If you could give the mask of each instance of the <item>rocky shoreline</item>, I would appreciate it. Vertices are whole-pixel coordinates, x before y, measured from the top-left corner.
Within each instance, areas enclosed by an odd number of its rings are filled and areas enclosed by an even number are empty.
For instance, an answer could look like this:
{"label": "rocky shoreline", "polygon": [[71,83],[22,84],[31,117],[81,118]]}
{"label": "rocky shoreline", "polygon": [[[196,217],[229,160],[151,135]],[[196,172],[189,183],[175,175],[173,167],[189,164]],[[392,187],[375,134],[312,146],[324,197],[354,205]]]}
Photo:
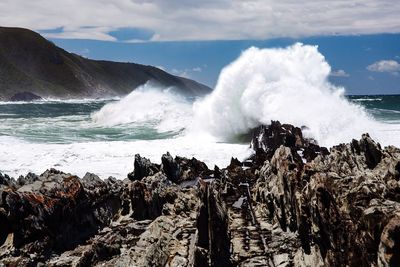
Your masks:
{"label": "rocky shoreline", "polygon": [[39,176],[31,173],[16,180],[0,173],[0,266],[275,266],[400,266],[400,149],[390,146],[383,149],[366,134],[356,140],[327,149],[317,145],[315,141],[303,137],[301,129],[294,126],[273,122],[255,129],[251,144],[256,153],[244,163],[232,158],[230,165],[223,169],[216,167],[212,170],[199,160],[172,156],[168,153],[162,156],[162,162],[159,166],[136,154],[134,161],[134,171],[123,181],[111,177],[104,180],[89,172],[82,178],[51,169]]}

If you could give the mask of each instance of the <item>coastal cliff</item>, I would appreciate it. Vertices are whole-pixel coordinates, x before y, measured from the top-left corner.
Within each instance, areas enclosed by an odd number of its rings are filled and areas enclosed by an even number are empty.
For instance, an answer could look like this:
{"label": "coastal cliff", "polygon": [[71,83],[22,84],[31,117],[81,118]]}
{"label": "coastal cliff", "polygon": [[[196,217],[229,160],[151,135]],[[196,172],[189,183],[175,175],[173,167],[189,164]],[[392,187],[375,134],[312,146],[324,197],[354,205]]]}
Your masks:
{"label": "coastal cliff", "polygon": [[254,130],[251,145],[255,152],[253,156],[243,162],[233,159],[228,167],[210,169],[200,160],[172,156],[168,153],[162,156],[161,164],[155,164],[137,154],[133,160],[135,169],[123,181],[111,177],[105,180],[89,173],[81,178],[52,169],[39,176],[31,173],[16,180],[0,174],[0,262],[7,266],[276,266],[400,266],[400,149],[392,146],[383,148],[367,134],[356,140],[327,149],[304,137],[301,128],[273,121],[269,126],[261,126]]}
{"label": "coastal cliff", "polygon": [[131,63],[126,63],[92,60],[68,52],[60,48],[37,33],[27,29],[0,27],[0,101],[34,100],[44,98],[59,98],[63,99],[78,98],[92,98],[122,96],[127,95],[137,87],[150,81],[161,87],[172,87],[180,93],[189,96],[203,95],[212,91],[209,87],[186,78],[175,76],[155,67]]}

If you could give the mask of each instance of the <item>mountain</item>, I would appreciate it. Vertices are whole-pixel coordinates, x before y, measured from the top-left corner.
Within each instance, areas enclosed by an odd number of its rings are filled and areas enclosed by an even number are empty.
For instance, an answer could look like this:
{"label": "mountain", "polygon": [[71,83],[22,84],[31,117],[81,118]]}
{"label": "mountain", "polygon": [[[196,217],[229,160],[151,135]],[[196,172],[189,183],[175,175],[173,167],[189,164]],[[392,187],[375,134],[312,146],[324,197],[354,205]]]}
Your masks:
{"label": "mountain", "polygon": [[64,50],[44,38],[39,34],[28,29],[0,27],[0,100],[16,100],[38,96],[42,97],[65,98],[90,98],[120,96],[126,95],[139,86],[149,81],[164,87],[173,87],[179,92],[189,96],[203,95],[211,91],[209,87],[192,80],[172,75],[156,67],[130,63],[90,60]]}

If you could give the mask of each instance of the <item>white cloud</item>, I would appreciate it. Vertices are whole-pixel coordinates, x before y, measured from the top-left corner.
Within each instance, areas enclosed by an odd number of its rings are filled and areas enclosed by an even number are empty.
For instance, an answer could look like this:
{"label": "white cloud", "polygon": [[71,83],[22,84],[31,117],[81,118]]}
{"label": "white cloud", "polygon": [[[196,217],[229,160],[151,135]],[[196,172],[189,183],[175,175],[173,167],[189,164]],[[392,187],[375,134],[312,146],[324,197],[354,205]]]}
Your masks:
{"label": "white cloud", "polygon": [[175,75],[187,78],[191,78],[192,76],[192,74],[202,72],[202,68],[200,67],[194,67],[190,69],[188,68],[180,70],[181,69],[175,69],[175,68],[171,70],[171,74],[172,73]]}
{"label": "white cloud", "polygon": [[202,68],[200,67],[195,67],[191,69],[193,70],[191,71],[196,72],[202,72]]}
{"label": "white cloud", "polygon": [[367,65],[367,70],[374,72],[386,72],[391,73],[396,75],[399,71],[400,73],[400,65],[397,61],[393,60],[380,60],[382,61],[378,61],[368,66]]}
{"label": "white cloud", "polygon": [[299,1],[295,0],[205,0],[201,1],[155,0],[39,0],[32,1],[20,0],[1,0],[0,5],[0,25],[25,27],[40,30],[64,27],[64,33],[47,33],[47,37],[72,38],[80,38],[115,41],[114,37],[110,36],[107,32],[121,28],[139,28],[148,30],[154,33],[151,41],[186,40],[217,40],[240,39],[266,39],[276,37],[296,37],[318,35],[347,34],[400,33],[400,0],[334,0],[330,1],[320,0]]}
{"label": "white cloud", "polygon": [[330,74],[330,76],[335,77],[349,77],[350,75],[343,70],[341,69],[340,69],[336,71],[332,71]]}
{"label": "white cloud", "polygon": [[190,76],[187,69],[183,70],[173,69],[171,71],[172,74],[182,77],[186,78],[190,78]]}

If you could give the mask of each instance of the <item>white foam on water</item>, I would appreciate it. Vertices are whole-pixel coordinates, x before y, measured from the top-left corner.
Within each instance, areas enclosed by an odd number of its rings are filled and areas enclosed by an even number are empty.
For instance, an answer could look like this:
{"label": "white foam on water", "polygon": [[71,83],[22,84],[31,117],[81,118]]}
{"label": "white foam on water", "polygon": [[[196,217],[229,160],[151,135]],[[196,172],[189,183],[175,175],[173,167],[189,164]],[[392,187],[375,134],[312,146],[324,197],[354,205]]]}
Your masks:
{"label": "white foam on water", "polygon": [[333,85],[328,80],[331,68],[316,46],[304,45],[299,43],[286,48],[261,49],[253,47],[243,52],[239,58],[223,69],[219,77],[215,90],[203,100],[196,103],[195,107],[194,130],[209,132],[223,140],[233,139],[236,135],[246,133],[251,129],[262,124],[269,124],[273,119],[299,126],[307,126],[306,135],[315,138],[321,145],[329,147],[342,142],[348,142],[353,138],[359,138],[362,133],[368,132],[379,140],[385,143],[391,143],[387,135],[382,132],[384,126],[376,121],[359,105],[349,102],[344,96],[344,89]]}
{"label": "white foam on water", "polygon": [[169,89],[163,89],[157,88],[146,83],[132,92],[128,95],[117,102],[108,104],[98,111],[92,114],[93,121],[99,125],[109,127],[124,124],[133,124],[137,125],[150,124],[154,126],[159,132],[178,131],[186,128],[192,120],[192,104],[183,97],[173,92]]}
{"label": "white foam on water", "polygon": [[[240,57],[222,70],[215,90],[207,97],[194,103],[168,89],[162,89],[146,84],[118,101],[109,103],[98,111],[91,114],[91,121],[84,121],[86,116],[76,117],[39,118],[37,124],[41,127],[49,123],[55,124],[66,131],[71,127],[78,131],[93,127],[107,128],[122,125],[133,130],[144,125],[148,129],[156,129],[159,133],[172,132],[174,137],[166,139],[118,141],[114,140],[85,142],[76,139],[70,144],[53,144],[45,141],[45,134],[39,143],[30,142],[14,137],[0,135],[0,171],[15,177],[31,171],[39,174],[51,167],[82,176],[88,171],[95,173],[104,178],[111,176],[122,179],[133,169],[134,155],[138,153],[154,162],[160,162],[161,155],[168,151],[173,155],[196,158],[205,162],[212,169],[214,164],[224,168],[233,156],[242,160],[251,154],[248,144],[232,144],[227,142],[261,124],[269,124],[272,119],[298,126],[307,126],[306,135],[315,138],[320,144],[328,147],[344,142],[350,142],[352,138],[359,139],[362,133],[369,132],[372,137],[383,144],[400,146],[400,125],[377,122],[359,105],[349,102],[344,96],[344,89],[331,84],[328,79],[331,69],[324,57],[315,46],[296,44],[287,48],[273,49],[248,48]],[[9,127],[31,127],[16,117],[15,124],[9,122]]]}
{"label": "white foam on water", "polygon": [[183,137],[146,141],[122,141],[75,143],[71,144],[56,144],[30,143],[11,137],[3,137],[0,137],[0,172],[5,173],[13,177],[17,177],[32,172],[39,174],[50,168],[55,168],[62,171],[77,175],[81,177],[88,171],[96,174],[103,178],[113,176],[119,179],[124,179],[133,169],[134,155],[138,153],[142,156],[149,158],[152,162],[161,163],[161,155],[168,151],[173,155],[177,155],[190,158],[194,157],[205,162],[209,168],[213,168],[215,164],[220,167],[224,167],[228,165],[232,156],[242,160],[249,156],[251,152],[248,145],[217,143],[211,139],[195,140],[191,138]]}

